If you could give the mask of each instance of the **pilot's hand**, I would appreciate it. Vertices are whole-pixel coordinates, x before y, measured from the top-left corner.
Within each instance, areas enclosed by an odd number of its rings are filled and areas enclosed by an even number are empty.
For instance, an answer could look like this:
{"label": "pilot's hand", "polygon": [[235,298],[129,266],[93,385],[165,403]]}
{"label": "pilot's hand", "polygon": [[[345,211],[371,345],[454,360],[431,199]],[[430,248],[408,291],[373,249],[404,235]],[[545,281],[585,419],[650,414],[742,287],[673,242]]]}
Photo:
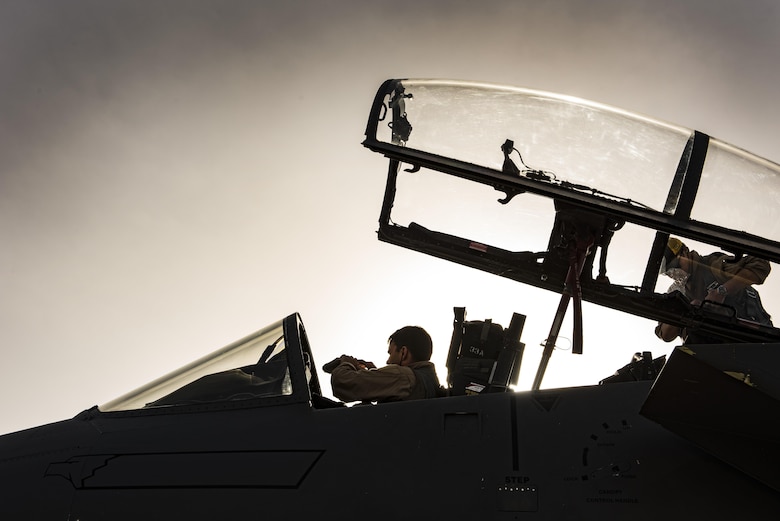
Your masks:
{"label": "pilot's hand", "polygon": [[371,362],[364,361],[348,355],[343,355],[339,358],[341,363],[348,363],[352,365],[358,369],[370,369],[377,367]]}
{"label": "pilot's hand", "polygon": [[358,360],[362,367],[366,369],[376,369],[376,365],[373,362],[361,360]]}
{"label": "pilot's hand", "polygon": [[706,301],[710,301],[718,303],[724,303],[726,295],[720,293],[714,288],[709,288],[707,294],[705,298]]}
{"label": "pilot's hand", "polygon": [[682,337],[682,329],[678,327],[663,323],[659,323],[655,330],[656,337],[657,336],[665,342],[670,342],[674,340],[678,337]]}

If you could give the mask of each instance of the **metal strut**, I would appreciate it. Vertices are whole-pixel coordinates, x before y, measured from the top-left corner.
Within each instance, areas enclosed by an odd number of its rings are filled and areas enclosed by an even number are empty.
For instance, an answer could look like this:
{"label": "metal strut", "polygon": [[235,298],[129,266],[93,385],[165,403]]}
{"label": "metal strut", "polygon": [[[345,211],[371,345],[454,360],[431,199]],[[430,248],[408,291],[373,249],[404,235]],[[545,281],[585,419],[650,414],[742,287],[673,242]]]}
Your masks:
{"label": "metal strut", "polygon": [[569,303],[573,298],[574,304],[574,313],[573,350],[574,354],[582,354],[582,297],[580,277],[587,256],[595,241],[593,235],[585,239],[577,239],[570,244],[569,251],[569,263],[564,290],[562,293],[558,308],[554,317],[550,332],[546,340],[539,367],[532,386],[532,390],[539,390],[543,378],[552,353],[554,349]]}

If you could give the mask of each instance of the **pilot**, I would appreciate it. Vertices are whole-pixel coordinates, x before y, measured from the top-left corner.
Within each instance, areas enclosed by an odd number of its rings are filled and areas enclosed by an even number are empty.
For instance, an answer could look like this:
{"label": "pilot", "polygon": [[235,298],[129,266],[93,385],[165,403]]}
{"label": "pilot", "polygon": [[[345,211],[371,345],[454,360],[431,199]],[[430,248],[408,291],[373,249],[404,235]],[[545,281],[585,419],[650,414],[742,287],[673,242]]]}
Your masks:
{"label": "pilot", "polygon": [[388,357],[386,367],[378,368],[372,363],[359,360],[351,356],[344,355],[338,358],[338,362],[331,374],[331,383],[334,396],[345,402],[361,401],[368,402],[385,402],[431,398],[444,395],[436,374],[434,365],[430,360],[432,353],[432,342],[430,336],[423,328],[416,326],[406,326],[393,333],[388,340]]}
{"label": "pilot", "polygon": [[[687,297],[692,305],[699,305],[704,301],[710,301],[731,306],[736,312],[737,317],[753,321],[765,325],[772,326],[771,317],[764,309],[761,303],[759,293],[751,286],[762,284],[770,273],[771,267],[769,262],[749,255],[743,256],[737,261],[734,256],[719,252],[703,256],[690,249],[678,239],[673,237],[668,240],[661,266],[660,272],[674,280],[668,292],[678,290]],[[718,342],[711,339],[698,338],[695,334],[688,335],[682,328],[663,323],[659,323],[655,330],[657,336],[668,343],[679,336],[689,343],[701,343]]]}

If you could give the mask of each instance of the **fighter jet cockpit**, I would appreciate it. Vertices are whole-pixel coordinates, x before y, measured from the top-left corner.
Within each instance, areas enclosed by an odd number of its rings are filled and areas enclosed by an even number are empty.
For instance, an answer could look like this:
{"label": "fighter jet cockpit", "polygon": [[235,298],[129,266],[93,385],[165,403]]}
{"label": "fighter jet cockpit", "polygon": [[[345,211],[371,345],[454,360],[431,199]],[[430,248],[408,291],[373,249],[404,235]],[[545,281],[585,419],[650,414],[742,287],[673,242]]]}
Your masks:
{"label": "fighter jet cockpit", "polygon": [[[389,158],[386,188],[381,208],[378,235],[381,240],[561,294],[560,304],[554,315],[531,390],[539,390],[566,315],[572,316],[571,351],[581,355],[586,349],[581,302],[585,301],[706,335],[718,342],[759,343],[780,341],[780,331],[771,324],[770,313],[780,309],[780,281],[775,264],[780,260],[780,225],[776,201],[780,199],[780,169],[778,165],[696,131],[588,101],[539,91],[474,83],[433,80],[388,80],[379,88],[370,112],[364,146]],[[341,405],[322,397],[313,358],[299,317],[293,315],[99,408],[103,412],[197,407],[228,403],[237,406],[306,402],[324,408]],[[680,236],[690,248],[724,250],[737,263],[747,257],[758,257],[776,269],[761,288],[767,319],[761,322],[737,314],[729,305],[693,305],[678,281],[664,275],[668,240]],[[451,396],[510,390],[516,383],[525,348],[519,337],[526,317],[516,313],[507,329],[489,321],[466,322],[465,309],[455,308],[455,326],[446,365],[448,390]],[[664,362],[639,351],[632,362],[648,380],[656,377]],[[499,340],[488,346],[492,330]]]}

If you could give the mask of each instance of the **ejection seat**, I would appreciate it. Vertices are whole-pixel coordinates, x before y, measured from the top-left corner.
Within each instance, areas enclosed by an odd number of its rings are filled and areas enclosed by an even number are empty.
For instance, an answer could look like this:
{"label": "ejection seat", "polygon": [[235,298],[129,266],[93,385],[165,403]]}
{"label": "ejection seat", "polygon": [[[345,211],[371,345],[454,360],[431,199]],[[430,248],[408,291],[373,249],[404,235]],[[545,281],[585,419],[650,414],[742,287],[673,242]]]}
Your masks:
{"label": "ejection seat", "polygon": [[507,392],[511,386],[517,384],[524,346],[520,339],[525,317],[515,312],[507,329],[489,319],[484,321],[465,321],[466,309],[461,307],[454,307],[453,333],[447,360],[448,377],[447,375],[448,391],[451,396],[472,395],[496,392]]}

